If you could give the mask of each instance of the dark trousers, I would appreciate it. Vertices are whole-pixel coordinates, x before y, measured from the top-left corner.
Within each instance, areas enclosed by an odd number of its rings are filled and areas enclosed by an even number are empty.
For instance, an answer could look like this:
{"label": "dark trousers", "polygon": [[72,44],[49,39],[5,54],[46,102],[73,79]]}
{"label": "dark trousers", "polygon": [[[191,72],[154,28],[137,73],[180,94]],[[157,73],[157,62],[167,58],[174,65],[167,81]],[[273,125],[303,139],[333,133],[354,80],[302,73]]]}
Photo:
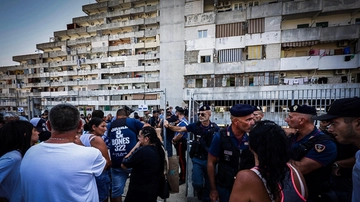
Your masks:
{"label": "dark trousers", "polygon": [[185,181],[186,177],[186,153],[187,147],[186,140],[179,140],[175,145],[177,154],[179,157],[179,164],[180,168],[179,179],[183,181]]}

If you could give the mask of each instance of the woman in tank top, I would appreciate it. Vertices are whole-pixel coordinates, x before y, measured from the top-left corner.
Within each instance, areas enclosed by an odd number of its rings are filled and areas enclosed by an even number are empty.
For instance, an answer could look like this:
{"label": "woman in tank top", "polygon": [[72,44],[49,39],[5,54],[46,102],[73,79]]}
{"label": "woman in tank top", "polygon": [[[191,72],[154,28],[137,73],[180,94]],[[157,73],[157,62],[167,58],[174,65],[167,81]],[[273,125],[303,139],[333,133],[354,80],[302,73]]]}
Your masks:
{"label": "woman in tank top", "polygon": [[108,170],[109,167],[110,169],[111,162],[108,151],[107,147],[102,137],[107,129],[106,126],[107,126],[106,122],[102,119],[97,117],[94,117],[88,122],[89,130],[87,133],[81,135],[80,138],[81,144],[87,147],[93,147],[99,149],[102,154],[102,155],[106,160],[106,164],[105,168],[103,172],[100,176],[96,177],[96,181],[99,195],[99,202],[106,201],[109,196],[110,182],[110,176]]}
{"label": "woman in tank top", "polygon": [[230,197],[230,201],[235,202],[246,202],[250,201],[255,202],[301,202],[306,201],[307,195],[307,188],[302,174],[289,162],[290,158],[289,156],[290,146],[289,141],[283,129],[272,121],[261,121],[254,126],[249,135],[250,136],[249,140],[250,148],[254,155],[255,159],[255,167],[249,170],[242,170],[237,174]]}

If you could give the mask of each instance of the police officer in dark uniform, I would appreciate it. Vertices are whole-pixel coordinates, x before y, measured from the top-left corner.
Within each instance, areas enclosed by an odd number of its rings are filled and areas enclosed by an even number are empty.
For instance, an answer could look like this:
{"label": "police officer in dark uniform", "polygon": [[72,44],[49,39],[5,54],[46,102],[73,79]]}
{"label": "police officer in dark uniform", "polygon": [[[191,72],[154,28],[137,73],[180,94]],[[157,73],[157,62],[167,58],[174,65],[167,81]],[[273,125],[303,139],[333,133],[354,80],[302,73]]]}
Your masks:
{"label": "police officer in dark uniform", "polygon": [[210,201],[209,195],[210,193],[210,186],[207,173],[207,164],[208,150],[211,144],[214,133],[219,131],[219,128],[217,124],[210,121],[211,111],[210,107],[207,105],[205,105],[201,107],[200,106],[198,115],[199,121],[190,124],[186,126],[182,127],[167,125],[168,128],[174,131],[179,132],[191,132],[195,135],[195,139],[191,144],[190,153],[190,157],[192,160],[193,165],[192,176],[192,184],[196,192],[198,199],[204,202]]}
{"label": "police officer in dark uniform", "polygon": [[290,107],[290,111],[287,118],[284,120],[288,123],[289,127],[297,130],[296,134],[291,134],[290,138],[292,142],[292,146],[291,157],[293,165],[297,166],[305,178],[309,193],[308,202],[317,201],[332,201],[333,198],[336,198],[336,195],[330,191],[330,179],[332,168],[332,164],[336,158],[337,152],[336,144],[334,142],[331,137],[328,136],[315,127],[314,122],[314,118],[316,115],[316,108],[305,105],[297,105],[297,104]]}
{"label": "police officer in dark uniform", "polygon": [[[248,137],[249,139],[248,133],[254,124],[254,107],[247,104],[237,104],[230,108],[231,120],[231,125],[225,129],[220,130],[220,132],[216,133],[213,138],[208,154],[208,164],[207,166],[211,190],[210,191],[210,197],[213,202],[217,201],[228,202],[234,181],[234,178],[239,171],[245,169],[251,169],[254,165],[254,157],[249,148]],[[217,163],[218,165],[218,171],[215,175],[215,169]]]}

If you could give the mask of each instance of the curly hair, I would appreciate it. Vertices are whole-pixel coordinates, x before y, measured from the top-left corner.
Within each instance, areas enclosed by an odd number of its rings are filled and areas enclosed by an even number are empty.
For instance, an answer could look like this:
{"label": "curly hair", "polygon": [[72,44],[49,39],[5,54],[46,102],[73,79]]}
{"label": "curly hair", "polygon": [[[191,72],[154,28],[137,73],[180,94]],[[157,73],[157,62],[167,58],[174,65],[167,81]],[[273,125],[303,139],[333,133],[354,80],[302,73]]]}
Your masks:
{"label": "curly hair", "polygon": [[280,191],[280,187],[277,185],[280,184],[283,188],[283,183],[286,174],[289,170],[286,164],[290,159],[290,140],[286,135],[284,130],[278,125],[271,121],[265,120],[257,123],[249,133],[249,142],[250,148],[257,154],[259,162],[259,166],[258,167],[260,172],[265,179],[267,183],[267,187],[274,197],[279,197]]}

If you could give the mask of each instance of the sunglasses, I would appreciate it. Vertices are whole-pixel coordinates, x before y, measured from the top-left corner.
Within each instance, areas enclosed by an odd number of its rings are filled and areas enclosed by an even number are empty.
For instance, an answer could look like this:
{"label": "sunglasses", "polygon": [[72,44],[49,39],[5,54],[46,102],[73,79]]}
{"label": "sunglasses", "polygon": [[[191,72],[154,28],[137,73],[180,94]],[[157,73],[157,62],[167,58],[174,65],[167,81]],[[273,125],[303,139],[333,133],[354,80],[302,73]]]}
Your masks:
{"label": "sunglasses", "polygon": [[198,116],[205,116],[205,113],[198,113]]}

